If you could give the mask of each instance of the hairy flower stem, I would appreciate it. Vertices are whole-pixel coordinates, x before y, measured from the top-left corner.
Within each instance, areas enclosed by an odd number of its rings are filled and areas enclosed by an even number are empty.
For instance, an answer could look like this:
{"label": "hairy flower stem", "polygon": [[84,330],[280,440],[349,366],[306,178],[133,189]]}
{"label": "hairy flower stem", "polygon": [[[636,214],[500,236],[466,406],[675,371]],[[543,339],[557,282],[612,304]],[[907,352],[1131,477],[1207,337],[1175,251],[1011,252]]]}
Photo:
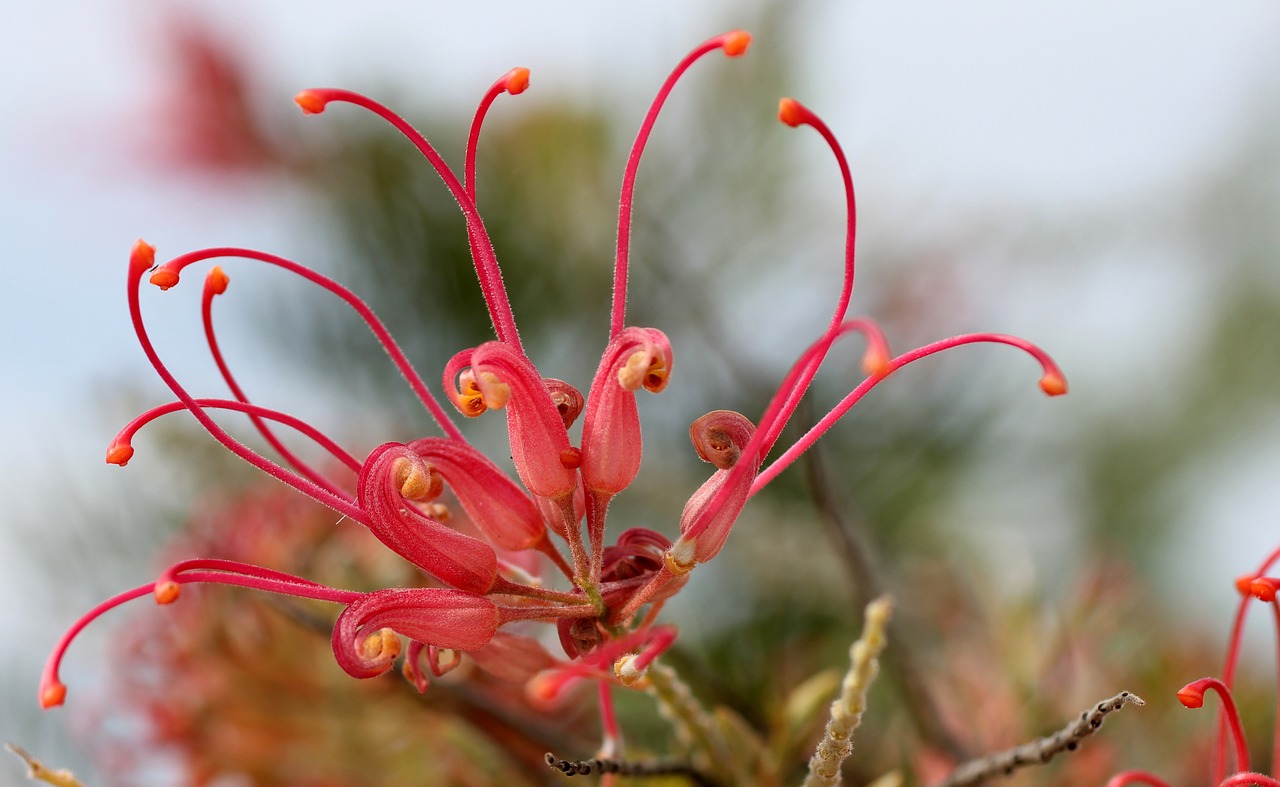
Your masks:
{"label": "hairy flower stem", "polygon": [[[885,592],[875,567],[879,562],[859,527],[841,512],[849,508],[838,503],[830,481],[821,447],[816,445],[804,457],[806,475],[825,528],[846,568],[854,587],[854,605],[860,608]],[[963,746],[942,721],[942,717],[922,677],[908,639],[903,636],[900,624],[891,618],[888,624],[888,636],[896,644],[884,660],[886,668],[902,695],[914,727],[925,743],[944,752],[958,762],[968,759],[969,755]],[[807,398],[801,405],[801,416],[806,431],[811,421],[811,409]]]}
{"label": "hairy flower stem", "polygon": [[882,596],[871,602],[865,609],[863,633],[850,649],[851,666],[842,683],[841,694],[831,705],[830,717],[823,736],[809,762],[809,771],[802,787],[834,787],[841,784],[841,765],[853,750],[852,735],[859,725],[865,709],[868,689],[878,673],[878,658],[885,648],[887,624],[891,618],[892,602],[889,596]]}
{"label": "hairy flower stem", "polygon": [[712,719],[673,669],[665,664],[655,662],[648,667],[649,692],[657,699],[660,713],[674,726],[678,738],[690,748],[695,764],[718,776],[723,774],[729,764],[728,746],[717,730]]}

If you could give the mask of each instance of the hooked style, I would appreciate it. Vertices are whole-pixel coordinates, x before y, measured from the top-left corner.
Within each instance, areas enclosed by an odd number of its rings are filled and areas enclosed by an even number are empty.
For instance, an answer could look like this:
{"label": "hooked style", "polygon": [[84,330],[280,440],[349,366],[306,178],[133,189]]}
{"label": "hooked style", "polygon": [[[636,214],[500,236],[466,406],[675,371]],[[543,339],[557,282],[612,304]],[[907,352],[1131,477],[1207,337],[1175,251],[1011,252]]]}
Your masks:
{"label": "hooked style", "polygon": [[[515,620],[555,622],[567,658],[533,688],[550,697],[570,678],[599,681],[607,737],[617,737],[608,691],[614,683],[634,685],[676,636],[673,628],[654,623],[662,603],[682,587],[693,568],[717,556],[745,504],[801,455],[867,393],[903,366],[949,349],[972,343],[1003,343],[1022,350],[1040,365],[1040,387],[1052,397],[1066,392],[1066,380],[1052,359],[1037,346],[1016,337],[988,333],[954,336],[893,357],[877,324],[866,318],[847,318],[854,280],[855,201],[849,165],[833,134],[820,118],[791,98],[778,106],[782,123],[815,128],[832,151],[842,177],[848,213],[842,283],[829,326],[795,361],[757,422],[735,412],[715,409],[693,423],[689,432],[695,451],[715,468],[685,505],[676,542],[653,530],[633,526],[606,544],[609,503],[634,481],[643,458],[637,392],[662,393],[675,366],[671,343],[660,329],[626,325],[633,187],[644,147],[664,102],[686,69],[715,50],[733,58],[746,53],[751,36],[737,30],[707,40],[688,54],[667,77],[645,117],[624,169],[621,188],[611,316],[602,357],[586,397],[566,382],[543,376],[522,346],[495,252],[476,204],[475,161],[483,119],[499,94],[521,94],[529,85],[528,69],[511,69],[485,92],[470,128],[461,180],[417,130],[385,106],[360,94],[329,88],[304,90],[294,98],[305,114],[320,114],[337,103],[354,104],[387,120],[421,152],[464,211],[473,260],[496,339],[457,353],[443,369],[443,392],[466,419],[499,409],[505,413],[518,483],[470,443],[373,311],[344,285],[284,257],[244,248],[220,247],[184,253],[156,267],[153,247],[139,240],[131,253],[127,277],[129,310],[141,347],[177,401],[154,408],[127,425],[108,447],[107,462],[123,465],[133,456],[132,437],[142,426],[165,414],[186,409],[230,452],[363,527],[441,586],[429,588],[391,588],[365,593],[328,587],[268,568],[221,560],[190,560],[171,566],[159,579],[108,599],[74,624],[49,658],[39,692],[42,706],[59,705],[66,697],[57,666],[75,634],[104,611],[147,594],[164,604],[178,600],[182,584],[197,582],[235,585],[341,604],[332,635],[336,660],[352,676],[368,677],[386,672],[401,655],[401,638],[408,640],[403,669],[420,690],[428,683],[418,658],[426,651],[431,672],[439,675],[466,653],[483,667],[497,670],[516,653],[526,662],[537,645],[500,630]],[[207,276],[201,309],[209,348],[232,398],[196,398],[167,369],[149,338],[140,303],[143,278],[163,290],[178,285],[187,267],[210,259],[252,260],[287,270],[338,297],[361,317],[437,425],[441,435],[381,444],[360,460],[318,429],[294,417],[250,402],[222,357],[213,327],[212,303],[227,290],[228,276],[217,266]],[[865,338],[864,379],[804,435],[766,464],[784,428],[835,343],[855,332]],[[273,460],[253,451],[210,418],[213,409],[243,412],[279,457]],[[274,430],[282,425],[313,441],[332,458],[324,470],[309,465],[281,444]],[[445,523],[447,508],[437,500],[447,488],[479,532],[467,535]],[[510,559],[521,552],[545,556],[543,563],[564,576],[557,589],[529,573],[536,561]],[[577,446],[568,431],[581,413],[584,425]]]}

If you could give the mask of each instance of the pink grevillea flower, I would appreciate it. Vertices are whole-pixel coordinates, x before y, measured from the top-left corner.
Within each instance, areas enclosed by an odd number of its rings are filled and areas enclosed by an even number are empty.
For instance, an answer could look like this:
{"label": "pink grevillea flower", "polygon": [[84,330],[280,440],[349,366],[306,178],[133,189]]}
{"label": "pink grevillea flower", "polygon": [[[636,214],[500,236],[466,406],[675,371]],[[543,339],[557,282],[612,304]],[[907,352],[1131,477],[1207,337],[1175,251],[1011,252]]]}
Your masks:
{"label": "pink grevillea flower", "polygon": [[[796,360],[759,419],[715,409],[689,428],[695,451],[715,468],[685,505],[676,542],[645,527],[625,529],[609,545],[606,524],[611,501],[634,481],[643,455],[637,393],[662,393],[675,366],[671,341],[659,328],[627,325],[626,304],[634,184],[642,154],[663,103],[685,70],[709,52],[743,55],[751,37],[738,30],[710,39],[685,56],[665,81],[647,113],[625,166],[621,190],[611,318],[602,356],[585,398],[569,383],[543,376],[522,346],[494,250],[476,204],[475,161],[483,119],[498,95],[524,92],[529,71],[513,68],[486,91],[470,128],[461,181],[425,137],[392,111],[366,96],[337,89],[305,89],[295,100],[306,114],[321,114],[334,104],[354,104],[390,122],[422,153],[462,208],[478,279],[496,338],[455,354],[443,371],[443,393],[467,419],[495,410],[504,411],[518,483],[472,446],[374,313],[344,286],[283,256],[228,246],[185,253],[156,267],[153,248],[139,240],[131,254],[127,277],[129,309],[142,349],[177,401],[154,408],[125,427],[108,448],[107,461],[122,465],[131,458],[133,433],[161,415],[185,408],[219,442],[251,464],[372,532],[380,541],[444,587],[389,588],[367,593],[332,588],[289,574],[233,561],[197,560],[176,564],[155,581],[108,599],[74,625],[50,658],[39,693],[43,705],[61,704],[66,690],[57,675],[62,653],[78,631],[104,611],[144,594],[170,604],[191,581],[237,585],[339,604],[332,646],[339,664],[356,678],[381,674],[393,666],[406,639],[405,672],[422,689],[427,681],[420,656],[437,676],[466,654],[492,669],[530,672],[552,663],[536,644],[501,629],[511,622],[536,620],[554,623],[568,660],[545,674],[598,680],[607,739],[618,738],[609,692],[611,683],[635,684],[675,637],[675,629],[654,623],[662,603],[681,588],[694,567],[717,556],[746,502],[800,456],[869,391],[905,365],[963,344],[1000,343],[1022,350],[1041,366],[1040,387],[1051,396],[1066,392],[1065,378],[1045,352],[1022,339],[998,334],[967,334],[945,339],[894,357],[874,321],[846,317],[853,289],[856,216],[851,174],[843,152],[825,123],[795,100],[783,99],[778,115],[786,125],[815,128],[832,151],[841,174],[848,210],[842,283],[829,326]],[[380,444],[361,460],[310,424],[250,402],[230,371],[216,341],[211,304],[227,290],[228,277],[219,266],[209,272],[201,302],[209,349],[233,396],[201,399],[188,392],[160,360],[143,321],[140,292],[144,277],[163,290],[178,285],[189,265],[221,258],[246,260],[287,270],[339,297],[363,319],[435,422],[441,435]],[[865,339],[864,379],[806,434],[765,465],[786,425],[834,344],[854,333]],[[213,409],[243,412],[279,457],[278,461],[257,454],[211,419]],[[283,424],[331,454],[336,471],[322,471],[305,463],[278,440],[274,430]],[[440,495],[448,488],[476,527],[474,536],[448,525]],[[528,567],[546,564],[564,576],[557,585],[531,575]],[[581,438],[576,445],[569,429],[583,415]]]}
{"label": "pink grevillea flower", "polygon": [[[1222,678],[1205,677],[1187,684],[1176,693],[1179,701],[1188,708],[1203,707],[1205,693],[1211,690],[1221,697],[1222,709],[1210,772],[1209,784],[1221,787],[1243,787],[1248,784],[1263,787],[1280,787],[1280,778],[1250,770],[1250,759],[1242,722],[1231,689],[1238,663],[1246,615],[1253,599],[1269,602],[1273,611],[1277,636],[1277,670],[1280,675],[1280,602],[1277,598],[1280,578],[1265,576],[1280,560],[1280,549],[1276,549],[1253,573],[1239,577],[1234,584],[1242,596],[1232,627]],[[1121,787],[1128,784],[1145,784],[1168,787],[1168,783],[1157,775],[1144,771],[1126,771],[1108,780],[1107,787]],[[1273,736],[1272,768],[1280,762],[1280,715]],[[1228,740],[1234,769],[1228,769]],[[1280,691],[1276,705],[1280,711]]]}

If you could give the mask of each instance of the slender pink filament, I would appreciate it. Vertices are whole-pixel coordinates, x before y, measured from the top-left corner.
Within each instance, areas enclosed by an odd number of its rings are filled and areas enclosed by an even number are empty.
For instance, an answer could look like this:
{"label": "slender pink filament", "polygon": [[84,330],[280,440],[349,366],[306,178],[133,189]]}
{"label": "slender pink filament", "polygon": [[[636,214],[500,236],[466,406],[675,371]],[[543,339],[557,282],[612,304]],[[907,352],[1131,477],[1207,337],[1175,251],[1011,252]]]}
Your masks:
{"label": "slender pink filament", "polygon": [[469,233],[475,233],[475,264],[483,295],[499,340],[509,343],[523,353],[510,304],[502,279],[500,270],[489,236],[473,200],[428,140],[408,122],[385,106],[361,94],[339,89],[313,89],[305,92],[315,96],[324,102],[337,101],[354,104],[373,112],[390,123],[415,145],[436,171],[459,204],[466,217]]}
{"label": "slender pink filament", "polygon": [[[310,438],[348,468],[358,473],[361,468],[360,462],[329,438],[307,423],[291,415],[240,400],[200,398],[195,400],[200,407],[207,409],[222,409],[247,413],[256,418],[275,421],[291,428]],[[129,444],[139,429],[161,416],[188,409],[184,402],[176,401],[155,407],[139,415],[125,426],[114,439],[112,444]],[[332,490],[337,494],[341,493],[326,479],[321,476],[311,480]]]}
{"label": "slender pink filament", "polygon": [[[163,570],[154,584],[159,585],[169,582],[184,583],[194,581],[188,578],[198,571],[206,572],[210,571],[223,572],[218,576],[229,576],[234,575],[309,587],[327,589],[323,584],[297,576],[265,567],[233,560],[214,558],[197,558],[177,562]],[[326,597],[321,600],[339,600],[343,603],[349,603],[351,599],[331,599]],[[343,594],[347,591],[335,591]]]}
{"label": "slender pink filament", "polygon": [[251,249],[231,247],[216,247],[189,252],[174,258],[162,266],[157,273],[170,273],[177,276],[189,265],[209,259],[232,257],[254,260],[285,269],[330,292],[348,304],[363,320],[439,427],[451,438],[465,442],[465,438],[445,413],[385,326],[368,305],[351,291],[330,278],[284,257]]}
{"label": "slender pink filament", "polygon": [[915,361],[961,345],[977,343],[998,343],[1010,345],[1025,351],[1040,363],[1046,376],[1061,377],[1061,373],[1054,361],[1039,347],[1018,337],[999,334],[984,333],[961,335],[938,341],[903,354],[890,361],[884,374],[868,377],[854,389],[810,430],[780,456],[756,478],[751,491],[753,495],[765,486],[810,447],[855,404],[892,372]]}
{"label": "slender pink filament", "polygon": [[722,48],[735,37],[743,34],[734,32],[723,34],[708,40],[690,52],[674,69],[660,88],[643,121],[632,148],[624,172],[620,194],[610,339],[616,338],[625,325],[630,239],[635,181],[641,156],[657,117],[666,99],[680,78],[694,62],[709,52]]}
{"label": "slender pink filament", "polygon": [[[1239,604],[1233,621],[1225,663],[1222,673],[1222,681],[1228,689],[1233,686],[1235,673],[1238,663],[1246,616],[1252,600],[1248,595],[1244,595]],[[1228,723],[1224,711],[1219,717],[1218,732],[1215,749],[1212,777],[1214,783],[1220,782],[1226,774],[1226,762]],[[1265,575],[1280,559],[1280,547],[1265,559],[1254,574],[1255,577]],[[1278,717],[1276,734],[1277,738],[1276,746],[1280,749],[1280,717]],[[1275,762],[1272,767],[1280,767]]]}
{"label": "slender pink filament", "polygon": [[[167,578],[180,584],[199,583],[211,583],[239,586],[291,596],[348,604],[361,597],[361,593],[332,588],[290,575],[234,561],[187,561],[177,566],[189,566],[190,570],[182,569],[176,574],[171,567],[166,573]],[[151,582],[117,594],[98,604],[74,623],[58,642],[45,663],[40,684],[43,692],[48,687],[61,685],[58,675],[62,658],[73,640],[84,628],[106,612],[129,601],[154,593],[157,582]],[[216,564],[224,570],[200,570],[194,564]]]}
{"label": "slender pink filament", "polygon": [[[513,69],[494,83],[484,95],[473,119],[468,138],[464,164],[464,191],[473,204],[477,203],[476,192],[476,157],[481,129],[485,117],[489,108],[499,95],[510,91],[513,76],[520,69]],[[482,255],[483,234],[479,233],[468,218],[467,227],[469,248],[473,260],[479,260]],[[495,333],[502,337],[495,319],[494,324]],[[527,70],[524,70],[524,85],[527,85]],[[523,92],[522,86],[516,92]]]}
{"label": "slender pink filament", "polygon": [[483,97],[474,116],[469,132],[464,165],[464,190],[474,204],[476,201],[476,157],[481,129],[488,110],[499,95],[509,92],[520,93],[527,87],[528,70],[516,68],[509,71],[491,85]]}
{"label": "slender pink filament", "polygon": [[[246,404],[250,401],[231,372],[220,349],[213,323],[212,310],[213,299],[219,292],[206,280],[201,307],[203,323],[208,345],[215,363],[236,400]],[[336,486],[301,459],[279,440],[263,418],[256,412],[246,410],[252,424],[259,433],[287,464],[304,477],[316,484],[337,492]]]}
{"label": "slender pink filament", "polygon": [[1237,706],[1228,687],[1218,678],[1202,678],[1183,687],[1178,693],[1180,701],[1189,707],[1200,707],[1203,703],[1203,694],[1210,689],[1214,690],[1220,698],[1224,715],[1227,720],[1235,750],[1235,764],[1237,771],[1246,771],[1250,770],[1247,744]]}
{"label": "slender pink filament", "polygon": [[[832,320],[827,330],[828,334],[837,331],[844,320],[850,304],[854,282],[855,266],[855,247],[857,223],[856,203],[851,173],[846,156],[834,135],[824,121],[804,106],[794,100],[784,99],[784,105],[790,112],[781,119],[789,125],[803,124],[811,126],[823,137],[834,155],[840,170],[846,198],[846,230],[844,260],[844,277],[841,291]],[[797,407],[825,358],[826,350],[817,354],[795,385],[789,390],[783,412],[791,413]],[[774,427],[768,430],[763,446],[762,455],[766,455],[772,448],[786,424],[786,419],[779,419]]]}
{"label": "slender pink filament", "polygon": [[199,403],[182,386],[162,362],[147,333],[140,309],[140,295],[141,277],[146,270],[145,266],[131,260],[128,282],[128,298],[130,314],[139,342],[152,365],[165,383],[211,435],[236,455],[263,471],[322,503],[362,524],[367,524],[364,513],[348,499],[310,481],[257,454],[227,433],[207,414]]}

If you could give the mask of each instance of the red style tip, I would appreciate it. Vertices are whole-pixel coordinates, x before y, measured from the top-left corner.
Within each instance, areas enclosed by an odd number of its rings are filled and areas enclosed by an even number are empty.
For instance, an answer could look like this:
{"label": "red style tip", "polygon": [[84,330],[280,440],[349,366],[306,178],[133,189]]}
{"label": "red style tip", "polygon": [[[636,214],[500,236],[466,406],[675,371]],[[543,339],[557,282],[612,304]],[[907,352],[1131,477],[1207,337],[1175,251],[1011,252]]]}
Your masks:
{"label": "red style tip", "polygon": [[1194,709],[1203,707],[1205,686],[1203,685],[1204,679],[1189,683],[1177,692],[1177,696],[1179,700],[1185,707]]}
{"label": "red style tip", "polygon": [[123,467],[127,464],[134,454],[134,450],[132,446],[126,443],[114,443],[109,446],[106,455],[106,463],[113,464]]}
{"label": "red style tip", "polygon": [[778,119],[785,124],[792,127],[796,127],[804,123],[805,113],[803,106],[793,99],[785,97],[779,100],[778,113]]}
{"label": "red style tip", "polygon": [[149,279],[150,283],[158,287],[162,290],[168,290],[179,283],[180,277],[178,273],[174,271],[161,268],[151,275]]}
{"label": "red style tip", "polygon": [[740,30],[736,30],[725,34],[723,38],[722,48],[727,56],[732,57],[740,56],[746,52],[751,42],[751,35],[745,31]]}
{"label": "red style tip", "polygon": [[517,95],[525,91],[529,87],[530,69],[522,67],[517,67],[510,70],[505,76],[505,88],[508,93],[512,95]]}
{"label": "red style tip", "polygon": [[42,708],[47,709],[64,704],[66,693],[66,689],[65,685],[55,680],[52,682],[41,686],[39,694],[39,700]]}
{"label": "red style tip", "polygon": [[209,272],[206,278],[206,288],[214,294],[219,295],[224,294],[229,282],[229,278],[220,266],[214,266]]}
{"label": "red style tip", "polygon": [[142,271],[149,269],[155,265],[155,248],[139,238],[134,244],[131,250],[130,257],[130,264],[131,270]]}
{"label": "red style tip", "polygon": [[1040,378],[1039,384],[1044,393],[1050,396],[1059,396],[1067,393],[1068,389],[1067,381],[1061,374],[1053,373],[1047,373]]}
{"label": "red style tip", "polygon": [[304,90],[295,95],[294,100],[297,105],[302,109],[303,113],[308,115],[319,114],[323,112],[327,104],[326,99],[317,92],[313,90]]}
{"label": "red style tip", "polygon": [[1248,593],[1258,599],[1263,601],[1270,602],[1276,599],[1277,591],[1277,587],[1280,583],[1276,580],[1271,578],[1258,578],[1251,581],[1248,588]]}

